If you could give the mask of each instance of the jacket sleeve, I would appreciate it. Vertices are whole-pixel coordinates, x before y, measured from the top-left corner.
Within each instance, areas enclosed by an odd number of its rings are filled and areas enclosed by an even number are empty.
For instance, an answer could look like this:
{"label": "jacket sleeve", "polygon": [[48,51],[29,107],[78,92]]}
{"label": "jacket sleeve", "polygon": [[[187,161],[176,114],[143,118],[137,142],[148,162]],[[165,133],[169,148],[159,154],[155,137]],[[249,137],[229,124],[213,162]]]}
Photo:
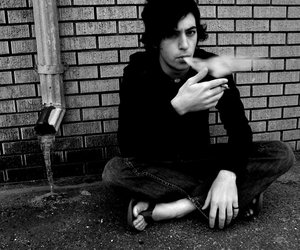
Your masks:
{"label": "jacket sleeve", "polygon": [[223,168],[234,172],[238,175],[242,174],[245,171],[252,145],[252,131],[247,118],[246,118],[243,104],[240,98],[239,90],[237,88],[232,76],[227,76],[229,89],[225,91],[223,96],[219,101],[216,107],[219,111],[221,120],[227,132],[228,138],[228,155],[229,162]]}

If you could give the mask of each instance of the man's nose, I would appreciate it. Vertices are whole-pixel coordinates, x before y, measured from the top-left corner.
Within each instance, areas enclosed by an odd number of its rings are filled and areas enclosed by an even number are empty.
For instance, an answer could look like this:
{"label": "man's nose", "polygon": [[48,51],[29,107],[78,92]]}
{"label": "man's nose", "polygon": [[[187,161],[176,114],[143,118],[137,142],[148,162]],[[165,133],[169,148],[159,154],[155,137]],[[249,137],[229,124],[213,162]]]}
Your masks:
{"label": "man's nose", "polygon": [[182,34],[179,38],[179,48],[182,49],[187,49],[189,45],[188,42],[188,40],[185,34]]}

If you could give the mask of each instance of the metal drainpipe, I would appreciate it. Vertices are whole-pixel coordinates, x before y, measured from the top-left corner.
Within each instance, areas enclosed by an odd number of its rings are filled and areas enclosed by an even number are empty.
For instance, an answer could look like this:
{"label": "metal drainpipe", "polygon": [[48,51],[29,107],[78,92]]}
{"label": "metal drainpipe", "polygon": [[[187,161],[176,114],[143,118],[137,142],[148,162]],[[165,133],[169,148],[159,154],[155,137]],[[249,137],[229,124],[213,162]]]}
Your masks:
{"label": "metal drainpipe", "polygon": [[33,6],[35,31],[37,46],[37,68],[40,79],[40,89],[42,98],[43,108],[36,124],[35,130],[38,135],[55,134],[58,130],[65,113],[65,104],[62,75],[64,71],[64,67],[61,62],[61,57],[59,36],[58,15],[56,0],[33,0]]}

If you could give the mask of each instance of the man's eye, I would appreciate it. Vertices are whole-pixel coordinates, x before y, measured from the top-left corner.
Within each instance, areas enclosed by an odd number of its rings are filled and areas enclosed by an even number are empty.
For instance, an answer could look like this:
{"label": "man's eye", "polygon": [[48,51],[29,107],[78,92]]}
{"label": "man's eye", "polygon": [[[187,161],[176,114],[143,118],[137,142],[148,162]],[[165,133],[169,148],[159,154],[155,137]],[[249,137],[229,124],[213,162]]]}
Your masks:
{"label": "man's eye", "polygon": [[188,36],[192,36],[196,34],[196,30],[190,30],[186,32],[187,37]]}

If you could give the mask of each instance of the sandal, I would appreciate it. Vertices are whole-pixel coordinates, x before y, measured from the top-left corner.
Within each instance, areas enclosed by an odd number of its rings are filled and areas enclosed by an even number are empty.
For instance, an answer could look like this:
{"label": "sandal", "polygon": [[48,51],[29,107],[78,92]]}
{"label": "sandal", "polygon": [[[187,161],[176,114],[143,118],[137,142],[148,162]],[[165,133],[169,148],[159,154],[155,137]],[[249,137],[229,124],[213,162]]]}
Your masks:
{"label": "sandal", "polygon": [[[263,206],[263,193],[262,193],[258,195],[254,197],[254,198],[252,201],[245,210],[245,213],[243,217],[248,220],[250,220],[254,218],[254,217],[258,215],[261,210]],[[256,200],[253,204],[253,201],[254,199]],[[252,210],[252,214],[251,212]]]}
{"label": "sandal", "polygon": [[[134,218],[135,218],[133,214],[133,210],[134,206],[138,203],[138,201],[134,199],[131,199],[128,206],[127,218],[127,222],[130,227],[136,230],[138,230],[134,227],[133,222]],[[152,213],[154,209],[155,205],[154,203],[149,203],[148,209],[144,211],[140,212],[140,216],[141,214],[144,218],[144,219],[148,224],[153,222]]]}

